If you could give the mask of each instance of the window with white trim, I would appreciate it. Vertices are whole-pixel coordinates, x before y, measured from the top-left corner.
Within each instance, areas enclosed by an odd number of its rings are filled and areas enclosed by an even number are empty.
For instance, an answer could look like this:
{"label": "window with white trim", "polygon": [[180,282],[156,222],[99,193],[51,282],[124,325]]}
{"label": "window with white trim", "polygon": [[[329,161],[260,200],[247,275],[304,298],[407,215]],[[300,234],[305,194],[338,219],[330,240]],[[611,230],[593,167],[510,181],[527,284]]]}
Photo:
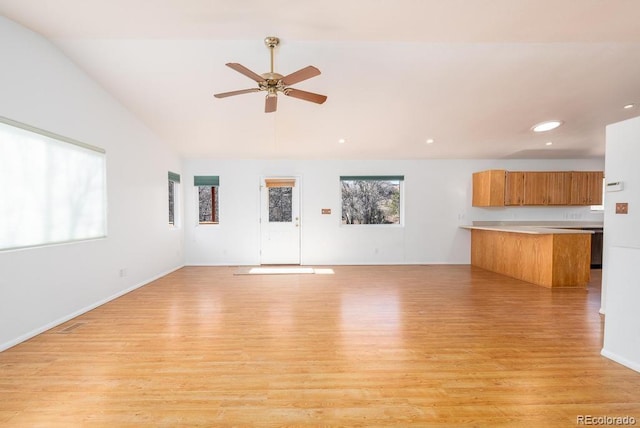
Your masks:
{"label": "window with white trim", "polygon": [[0,117],[0,180],[3,184],[0,204],[0,250],[4,250],[71,242],[106,237],[106,162],[104,150],[72,139],[5,118]]}
{"label": "window with white trim", "polygon": [[199,224],[219,224],[219,176],[194,176],[194,186],[196,187],[198,194],[198,220]]}
{"label": "window with white trim", "polygon": [[176,173],[169,171],[168,174],[168,222],[170,226],[178,227],[179,225],[178,210],[180,175]]}
{"label": "window with white trim", "polygon": [[353,225],[357,224],[380,225],[401,225],[401,208],[402,204],[401,195],[401,186],[404,180],[404,176],[341,176],[342,224]]}

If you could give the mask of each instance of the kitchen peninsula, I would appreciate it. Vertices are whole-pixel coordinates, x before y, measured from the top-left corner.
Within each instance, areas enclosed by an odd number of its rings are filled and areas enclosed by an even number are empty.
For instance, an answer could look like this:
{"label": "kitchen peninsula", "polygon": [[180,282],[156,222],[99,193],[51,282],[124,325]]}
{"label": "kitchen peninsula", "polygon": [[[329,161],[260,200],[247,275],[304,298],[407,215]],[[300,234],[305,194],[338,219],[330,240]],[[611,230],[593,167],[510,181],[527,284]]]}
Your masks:
{"label": "kitchen peninsula", "polygon": [[585,288],[590,278],[591,252],[591,236],[594,230],[582,230],[601,227],[602,223],[570,222],[542,222],[538,223],[526,222],[517,223],[497,222],[479,222],[469,226],[460,226],[471,231],[471,264],[484,269],[550,288],[562,287]]}

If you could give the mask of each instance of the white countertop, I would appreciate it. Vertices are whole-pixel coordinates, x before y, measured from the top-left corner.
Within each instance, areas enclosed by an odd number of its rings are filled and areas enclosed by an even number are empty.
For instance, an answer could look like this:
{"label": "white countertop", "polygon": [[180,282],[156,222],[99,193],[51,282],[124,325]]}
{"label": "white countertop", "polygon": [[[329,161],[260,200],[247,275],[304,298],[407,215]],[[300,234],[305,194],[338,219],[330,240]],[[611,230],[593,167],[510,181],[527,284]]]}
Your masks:
{"label": "white countertop", "polygon": [[543,221],[539,222],[476,222],[472,225],[459,226],[465,229],[485,230],[503,232],[534,234],[593,234],[594,230],[580,230],[583,229],[597,229],[602,228],[602,222],[552,222]]}

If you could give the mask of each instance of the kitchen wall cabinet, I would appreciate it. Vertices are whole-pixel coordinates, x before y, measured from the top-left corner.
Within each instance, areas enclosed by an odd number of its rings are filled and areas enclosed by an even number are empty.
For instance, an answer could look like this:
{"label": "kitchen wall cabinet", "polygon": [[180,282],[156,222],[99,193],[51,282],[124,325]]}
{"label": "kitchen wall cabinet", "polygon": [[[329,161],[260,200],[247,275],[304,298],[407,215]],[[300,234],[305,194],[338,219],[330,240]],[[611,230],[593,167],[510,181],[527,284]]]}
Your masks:
{"label": "kitchen wall cabinet", "polygon": [[524,200],[523,205],[569,205],[571,200],[570,196],[571,192],[571,182],[572,172],[524,172]]}
{"label": "kitchen wall cabinet", "polygon": [[478,172],[473,174],[473,182],[472,205],[482,207],[501,206],[505,206],[505,170],[489,170],[487,171]]}
{"label": "kitchen wall cabinet", "polygon": [[601,205],[603,200],[602,190],[603,184],[603,173],[599,171],[592,171],[588,172],[573,172],[572,175],[570,205]]}
{"label": "kitchen wall cabinet", "polygon": [[546,202],[548,193],[548,173],[544,172],[524,172],[524,178],[525,188],[523,205],[546,205]]}
{"label": "kitchen wall cabinet", "polygon": [[524,202],[524,172],[515,172],[505,171],[505,201],[504,205],[510,206],[513,205],[522,205]]}
{"label": "kitchen wall cabinet", "polygon": [[603,173],[599,171],[578,172],[574,171],[520,171],[491,170],[473,173],[473,206],[484,207],[506,206],[581,205],[598,205],[602,203],[602,183]]}
{"label": "kitchen wall cabinet", "polygon": [[548,188],[547,205],[569,205],[570,203],[571,186],[572,172],[548,172]]}

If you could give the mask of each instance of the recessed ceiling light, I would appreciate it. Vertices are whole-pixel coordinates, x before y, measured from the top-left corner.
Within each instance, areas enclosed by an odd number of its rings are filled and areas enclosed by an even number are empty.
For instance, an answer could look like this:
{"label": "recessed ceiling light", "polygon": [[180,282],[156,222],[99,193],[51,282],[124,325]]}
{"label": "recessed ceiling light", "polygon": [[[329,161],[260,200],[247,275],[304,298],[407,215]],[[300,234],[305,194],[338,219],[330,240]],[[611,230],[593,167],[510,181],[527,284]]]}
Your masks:
{"label": "recessed ceiling light", "polygon": [[432,144],[436,141],[434,139],[430,138],[426,140],[426,144]]}
{"label": "recessed ceiling light", "polygon": [[550,146],[553,145],[553,142],[550,141],[545,143],[546,146]]}
{"label": "recessed ceiling light", "polygon": [[531,128],[533,132],[544,132],[552,130],[560,126],[563,122],[559,120],[551,120],[549,121],[542,122],[540,123],[535,125]]}
{"label": "recessed ceiling light", "polygon": [[622,107],[625,109],[630,109],[635,107],[635,104],[631,103],[629,104],[628,104]]}
{"label": "recessed ceiling light", "polygon": [[338,141],[339,144],[344,144],[346,141],[346,139],[342,138],[341,137]]}

